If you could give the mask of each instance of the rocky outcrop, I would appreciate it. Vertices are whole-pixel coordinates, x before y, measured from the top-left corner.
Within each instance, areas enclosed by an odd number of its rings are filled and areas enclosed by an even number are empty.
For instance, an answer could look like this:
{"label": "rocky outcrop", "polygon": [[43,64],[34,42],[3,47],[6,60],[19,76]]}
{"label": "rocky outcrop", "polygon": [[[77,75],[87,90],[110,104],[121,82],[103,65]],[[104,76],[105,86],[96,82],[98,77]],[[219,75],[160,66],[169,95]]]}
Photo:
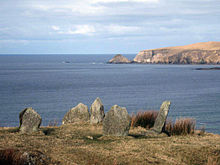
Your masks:
{"label": "rocky outcrop", "polygon": [[133,62],[138,63],[155,63],[176,64],[220,64],[220,42],[202,42],[204,43],[199,43],[183,46],[171,47],[155,49],[147,50],[140,51],[134,59]]}
{"label": "rocky outcrop", "polygon": [[22,133],[30,133],[38,131],[39,128],[41,124],[42,120],[41,116],[35,111],[30,107],[31,108],[27,108],[20,112],[19,117],[20,122],[19,131]]}
{"label": "rocky outcrop", "polygon": [[121,107],[117,105],[114,105],[107,113],[104,119],[103,124],[103,134],[105,135],[122,136],[127,136],[129,132],[131,121],[131,119],[125,107]]}
{"label": "rocky outcrop", "polygon": [[108,63],[119,64],[127,63],[131,63],[132,62],[127,59],[127,58],[120,54],[117,54],[117,55],[112,58],[112,59],[108,61]]}
{"label": "rocky outcrop", "polygon": [[104,118],[105,114],[104,113],[104,107],[99,97],[93,102],[93,103],[90,109],[90,115],[91,113],[90,118],[90,123],[93,124],[97,124],[102,122]]}
{"label": "rocky outcrop", "polygon": [[62,124],[72,123],[85,122],[89,121],[90,115],[88,109],[89,108],[85,105],[81,103],[80,103],[75,107],[71,109],[71,110],[66,113],[63,119]]}

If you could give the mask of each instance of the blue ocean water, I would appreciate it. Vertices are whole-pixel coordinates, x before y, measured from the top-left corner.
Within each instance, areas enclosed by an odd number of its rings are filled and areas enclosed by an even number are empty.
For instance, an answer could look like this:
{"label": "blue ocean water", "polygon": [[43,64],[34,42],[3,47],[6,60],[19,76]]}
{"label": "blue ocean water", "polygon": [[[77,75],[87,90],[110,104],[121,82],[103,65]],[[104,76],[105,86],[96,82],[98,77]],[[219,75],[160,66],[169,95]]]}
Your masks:
{"label": "blue ocean water", "polygon": [[[165,100],[170,100],[172,103],[169,115],[173,120],[179,117],[188,117],[195,118],[197,123],[197,127],[205,126],[207,132],[220,133],[220,71],[216,70],[195,70],[195,68],[202,67],[213,67],[206,65],[174,65],[128,64],[122,64],[118,65],[105,63],[115,55],[16,55],[0,55],[0,126],[19,126],[19,112],[27,107],[32,107],[43,117],[43,125],[47,126],[50,121],[55,119],[61,123],[64,114],[71,108],[81,102],[90,107],[96,97],[100,97],[105,107],[105,113],[109,110],[112,105],[116,104],[126,107],[129,113],[136,112],[142,110],[159,110],[161,103]],[[131,59],[136,55],[125,55]]]}

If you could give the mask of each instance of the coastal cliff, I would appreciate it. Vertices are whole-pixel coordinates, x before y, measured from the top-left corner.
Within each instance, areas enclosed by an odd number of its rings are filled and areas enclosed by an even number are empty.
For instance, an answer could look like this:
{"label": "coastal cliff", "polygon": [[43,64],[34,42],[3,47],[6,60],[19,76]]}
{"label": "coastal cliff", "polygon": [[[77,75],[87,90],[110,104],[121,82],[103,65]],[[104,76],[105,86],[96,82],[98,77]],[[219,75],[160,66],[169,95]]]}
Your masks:
{"label": "coastal cliff", "polygon": [[201,42],[203,43],[199,43],[183,46],[169,47],[156,49],[144,50],[139,52],[133,60],[133,62],[138,63],[155,63],[176,64],[220,64],[220,42]]}

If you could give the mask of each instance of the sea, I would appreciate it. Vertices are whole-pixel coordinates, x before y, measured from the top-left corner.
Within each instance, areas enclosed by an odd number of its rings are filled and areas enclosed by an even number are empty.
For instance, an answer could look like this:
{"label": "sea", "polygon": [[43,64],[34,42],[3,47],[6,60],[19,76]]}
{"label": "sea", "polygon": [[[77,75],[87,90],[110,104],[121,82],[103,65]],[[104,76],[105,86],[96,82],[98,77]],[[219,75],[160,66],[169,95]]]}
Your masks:
{"label": "sea", "polygon": [[[208,132],[220,134],[220,70],[196,70],[196,68],[207,67],[216,67],[211,65],[182,65],[150,64],[107,64],[106,62],[112,58],[115,54],[110,54],[54,55],[0,55],[0,127],[10,127],[19,126],[19,114],[24,108],[31,107],[42,116],[42,125],[46,126],[52,121],[57,121],[60,126],[66,112],[79,103],[83,103],[90,107],[94,100],[98,97],[102,100],[106,112],[115,104],[126,108],[129,114],[134,114],[140,111],[151,110],[159,110],[163,101],[167,100],[171,101],[171,105],[168,117],[174,121],[179,118],[194,118],[198,129],[203,128]],[[136,54],[127,54],[126,57],[130,59],[134,58]]]}

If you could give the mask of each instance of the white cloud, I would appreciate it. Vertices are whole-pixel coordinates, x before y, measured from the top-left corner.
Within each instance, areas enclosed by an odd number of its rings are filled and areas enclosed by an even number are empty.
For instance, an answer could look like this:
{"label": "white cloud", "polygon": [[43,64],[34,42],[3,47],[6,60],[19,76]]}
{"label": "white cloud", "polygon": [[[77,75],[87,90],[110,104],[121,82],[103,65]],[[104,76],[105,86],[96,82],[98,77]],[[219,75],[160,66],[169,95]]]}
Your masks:
{"label": "white cloud", "polygon": [[91,3],[75,2],[76,3],[72,3],[68,4],[68,3],[57,4],[43,3],[30,6],[34,9],[37,10],[39,10],[44,12],[55,13],[65,13],[65,15],[77,14],[82,16],[83,15],[99,15],[106,12],[107,10],[107,8],[105,6],[92,4]]}
{"label": "white cloud", "polygon": [[94,35],[92,34],[96,32],[94,27],[90,25],[78,25],[74,26],[75,27],[69,29],[66,31],[63,30],[58,32],[60,34],[68,34],[72,35],[76,34],[87,35]]}
{"label": "white cloud", "polygon": [[[133,9],[133,6],[127,7],[123,9],[126,11],[119,10],[116,12],[114,7],[108,5],[108,3],[120,3],[122,2],[127,3],[131,2],[132,3],[143,3],[156,4],[160,2],[160,0],[79,0],[69,1],[71,0],[63,1],[56,1],[56,2],[48,0],[49,1],[39,1],[29,4],[30,7],[34,9],[39,10],[46,12],[46,11],[51,12],[60,12],[67,13],[69,14],[74,13],[82,15],[89,15],[87,16],[95,15],[108,14],[112,14],[114,15],[118,13],[123,13],[128,10],[131,11],[128,9]],[[120,8],[120,4],[116,7],[116,8]]]}
{"label": "white cloud", "polygon": [[89,15],[94,14],[92,15],[104,13],[107,8],[103,6],[95,6],[87,4],[80,3],[78,4],[67,7],[68,8],[74,13],[78,13],[84,15]]}
{"label": "white cloud", "polygon": [[141,29],[140,27],[132,26],[127,26],[114,24],[106,25],[96,24],[94,25],[77,25],[70,27],[64,27],[62,28],[58,26],[51,26],[51,28],[59,34],[63,34],[76,35],[80,34],[81,35],[86,35],[90,36],[95,35],[117,35],[133,33],[140,31]]}
{"label": "white cloud", "polygon": [[58,26],[53,26],[55,25],[51,26],[52,29],[56,31],[59,31],[60,29],[60,27]]}
{"label": "white cloud", "polygon": [[140,30],[140,27],[130,26],[117,25],[111,24],[113,25],[105,26],[104,29],[110,33],[115,34],[124,34],[134,32],[136,32]]}
{"label": "white cloud", "polygon": [[36,5],[31,5],[33,8],[46,11],[52,8],[52,6],[45,4],[34,4]]}

